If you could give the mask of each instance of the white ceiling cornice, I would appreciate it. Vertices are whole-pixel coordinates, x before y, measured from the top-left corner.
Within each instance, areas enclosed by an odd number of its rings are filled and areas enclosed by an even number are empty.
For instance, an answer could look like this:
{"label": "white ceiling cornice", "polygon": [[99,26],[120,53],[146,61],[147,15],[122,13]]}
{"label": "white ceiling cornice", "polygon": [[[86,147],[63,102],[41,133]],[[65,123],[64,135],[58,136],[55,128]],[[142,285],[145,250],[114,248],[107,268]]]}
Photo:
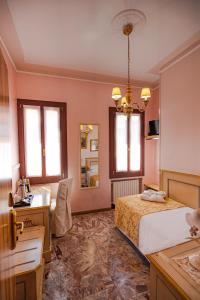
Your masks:
{"label": "white ceiling cornice", "polygon": [[186,57],[194,52],[199,49],[200,45],[200,31],[199,31],[188,41],[182,45],[167,57],[152,69],[151,72],[158,74],[161,74],[174,65],[179,62]]}
{"label": "white ceiling cornice", "polygon": [[16,72],[17,70],[16,66],[6,46],[1,36],[0,37],[0,44],[1,48],[3,48],[7,56],[13,67]]}

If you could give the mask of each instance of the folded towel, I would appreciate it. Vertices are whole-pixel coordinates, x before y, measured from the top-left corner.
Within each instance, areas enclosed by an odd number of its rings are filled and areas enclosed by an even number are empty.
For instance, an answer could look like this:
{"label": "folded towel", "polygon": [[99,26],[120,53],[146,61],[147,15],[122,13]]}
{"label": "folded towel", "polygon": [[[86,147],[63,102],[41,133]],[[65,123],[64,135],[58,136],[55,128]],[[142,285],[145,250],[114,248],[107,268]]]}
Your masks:
{"label": "folded towel", "polygon": [[157,202],[165,203],[166,202],[164,198],[161,196],[153,194],[149,196],[148,194],[148,196],[146,195],[141,194],[141,199],[143,200]]}
{"label": "folded towel", "polygon": [[165,202],[164,198],[166,195],[166,193],[162,191],[146,190],[141,194],[141,199],[144,200],[158,202]]}
{"label": "folded towel", "polygon": [[142,193],[145,194],[151,195],[154,194],[159,195],[163,197],[166,197],[166,193],[163,191],[157,191],[149,189],[147,190],[146,190]]}
{"label": "folded towel", "polygon": [[143,194],[151,194],[157,192],[155,190],[147,189],[149,190],[144,190]]}

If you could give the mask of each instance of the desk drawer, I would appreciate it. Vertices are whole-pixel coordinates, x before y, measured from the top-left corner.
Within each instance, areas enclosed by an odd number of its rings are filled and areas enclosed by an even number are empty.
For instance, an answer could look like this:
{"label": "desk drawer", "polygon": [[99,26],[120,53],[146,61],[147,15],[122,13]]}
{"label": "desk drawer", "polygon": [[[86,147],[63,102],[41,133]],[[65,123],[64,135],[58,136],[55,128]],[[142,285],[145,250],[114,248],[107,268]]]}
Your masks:
{"label": "desk drawer", "polygon": [[20,221],[25,223],[25,227],[33,226],[37,225],[41,225],[45,227],[44,247],[44,252],[49,251],[50,251],[51,244],[50,239],[50,233],[49,214],[49,209],[47,208],[43,209],[40,208],[36,209],[29,209],[17,210],[17,221]]}
{"label": "desk drawer", "polygon": [[44,221],[44,216],[43,212],[37,213],[39,212],[28,214],[26,214],[24,215],[17,212],[17,221],[24,222],[24,226],[25,228],[28,227],[36,225],[40,225],[45,226]]}

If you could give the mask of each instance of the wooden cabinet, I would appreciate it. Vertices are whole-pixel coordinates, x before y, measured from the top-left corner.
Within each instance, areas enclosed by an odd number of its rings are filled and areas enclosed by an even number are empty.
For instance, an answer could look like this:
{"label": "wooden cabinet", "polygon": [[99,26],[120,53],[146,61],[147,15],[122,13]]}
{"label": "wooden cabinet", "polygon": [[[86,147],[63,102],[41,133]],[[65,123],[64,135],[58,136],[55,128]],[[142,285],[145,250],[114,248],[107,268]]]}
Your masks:
{"label": "wooden cabinet", "polygon": [[181,300],[186,299],[181,297],[181,295],[177,293],[176,289],[170,284],[159,270],[152,265],[151,264],[150,275],[150,300]]}
{"label": "wooden cabinet", "polygon": [[33,226],[40,225],[45,227],[45,235],[44,242],[43,255],[47,263],[51,260],[51,243],[50,222],[50,192],[46,191],[45,191],[38,194],[34,194],[34,197],[31,206],[16,208],[15,209],[17,212],[17,221],[23,221],[25,226],[26,227],[24,228]]}
{"label": "wooden cabinet", "polygon": [[159,191],[159,186],[157,184],[149,183],[151,184],[144,183],[144,188],[145,190],[149,189],[157,191]]}
{"label": "wooden cabinet", "polygon": [[[188,269],[188,262],[190,257],[197,253],[200,253],[200,238],[162,251],[149,256],[150,264],[150,300],[181,300],[185,299],[198,300],[200,299],[200,287],[199,283],[195,279],[194,275],[195,270],[191,267],[192,273],[193,271],[193,276],[191,276],[190,267]],[[200,271],[196,270],[196,274]]]}
{"label": "wooden cabinet", "polygon": [[44,260],[42,257],[43,248],[44,232],[45,231],[43,226],[37,226],[24,229],[23,235],[19,235],[19,240],[16,247],[15,252],[15,266],[16,288],[16,300],[42,300],[43,273],[44,269]]}

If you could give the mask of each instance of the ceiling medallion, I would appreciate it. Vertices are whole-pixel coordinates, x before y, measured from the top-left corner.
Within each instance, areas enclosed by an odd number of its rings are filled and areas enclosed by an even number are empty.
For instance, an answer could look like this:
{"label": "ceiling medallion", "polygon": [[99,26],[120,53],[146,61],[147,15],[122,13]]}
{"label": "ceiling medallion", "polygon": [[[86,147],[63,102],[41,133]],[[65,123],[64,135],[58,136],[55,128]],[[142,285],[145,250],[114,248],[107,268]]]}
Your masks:
{"label": "ceiling medallion", "polygon": [[133,25],[135,33],[136,32],[138,32],[143,29],[146,23],[146,17],[144,13],[139,10],[135,9],[128,9],[121,11],[113,17],[112,21],[111,22],[111,26],[114,32],[121,33],[121,28],[126,24],[130,23]]}

